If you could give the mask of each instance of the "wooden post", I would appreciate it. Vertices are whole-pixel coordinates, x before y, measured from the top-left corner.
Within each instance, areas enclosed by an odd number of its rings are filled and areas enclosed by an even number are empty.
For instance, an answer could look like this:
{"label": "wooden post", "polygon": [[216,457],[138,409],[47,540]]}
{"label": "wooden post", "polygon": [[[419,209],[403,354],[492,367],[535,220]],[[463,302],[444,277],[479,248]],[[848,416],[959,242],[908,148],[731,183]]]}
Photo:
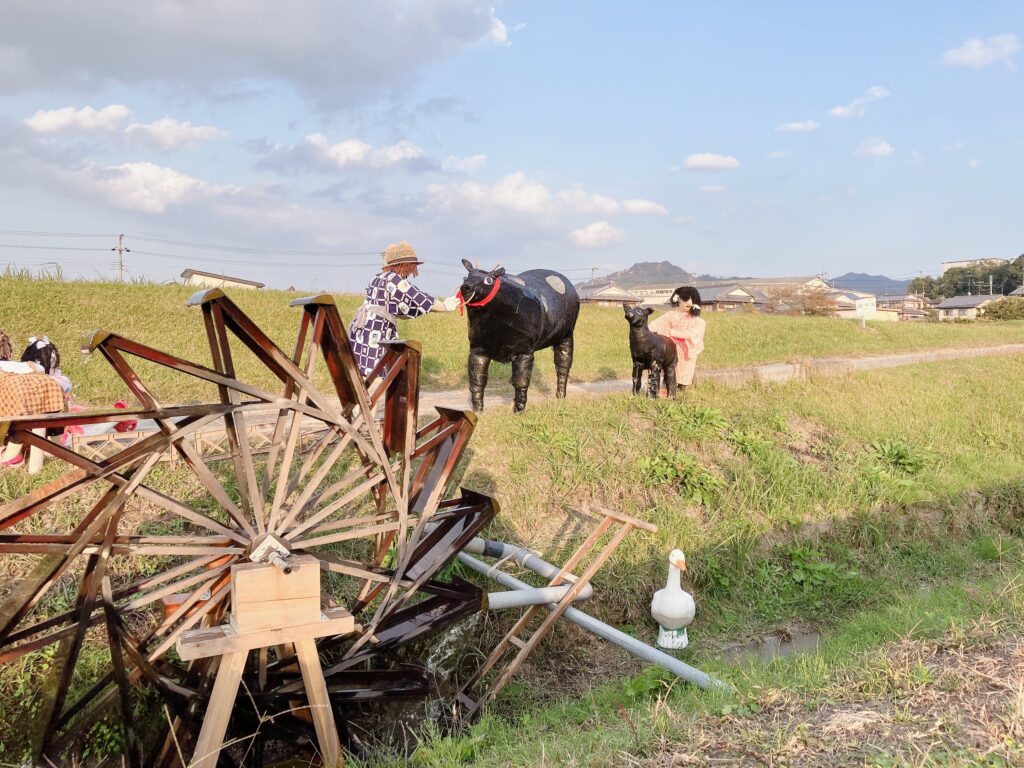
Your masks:
{"label": "wooden post", "polygon": [[186,661],[202,658],[219,657],[220,665],[190,768],[215,768],[223,743],[249,651],[294,644],[324,768],[341,768],[344,762],[328,692],[316,645],[316,638],[349,634],[357,630],[352,614],[341,608],[319,609],[320,575],[319,561],[309,556],[292,557],[290,573],[285,574],[272,564],[247,563],[232,565],[232,616],[229,624],[184,632],[178,639],[176,646],[179,657]]}
{"label": "wooden post", "polygon": [[223,655],[209,702],[190,768],[216,768],[219,753],[223,745],[225,735],[245,665],[248,652],[243,650],[228,653]]}

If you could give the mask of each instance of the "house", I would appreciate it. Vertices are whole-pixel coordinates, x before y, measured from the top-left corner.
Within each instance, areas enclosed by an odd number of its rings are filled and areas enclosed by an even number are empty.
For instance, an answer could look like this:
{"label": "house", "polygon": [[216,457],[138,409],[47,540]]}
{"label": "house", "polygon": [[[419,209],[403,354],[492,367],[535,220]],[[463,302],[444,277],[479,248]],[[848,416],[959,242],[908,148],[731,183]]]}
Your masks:
{"label": "house", "polygon": [[1017,288],[1008,295],[1015,296],[1024,297],[1024,285]]}
{"label": "house", "polygon": [[634,294],[639,297],[644,305],[652,306],[659,305],[668,304],[673,293],[681,284],[677,282],[671,283],[653,283],[636,285],[629,290]]}
{"label": "house", "polygon": [[760,308],[764,302],[761,295],[756,296],[750,291],[738,284],[714,285],[703,285],[699,283],[695,284],[700,294],[702,307],[717,312]]}
{"label": "house", "polygon": [[941,262],[941,271],[940,275],[945,275],[948,270],[958,268],[965,268],[982,265],[996,265],[1009,263],[1009,259],[993,258],[981,258],[977,259],[972,259]]}
{"label": "house", "polygon": [[576,286],[581,303],[605,307],[619,306],[624,302],[634,304],[639,303],[643,300],[638,296],[617,285],[614,281],[609,280],[599,281],[592,281]]}
{"label": "house", "polygon": [[897,295],[881,296],[877,297],[876,302],[879,309],[895,310],[899,312],[900,320],[927,320],[932,316],[929,311],[932,306],[931,300],[926,296],[918,294],[901,294]]}
{"label": "house", "polygon": [[894,309],[879,307],[875,295],[865,292],[849,290],[830,290],[827,297],[836,305],[835,316],[844,319],[869,320],[873,321],[894,322],[900,320],[900,312]]}
{"label": "house", "polygon": [[265,287],[264,283],[192,269],[186,269],[180,274],[186,285],[204,288],[232,288],[257,289]]}
{"label": "house", "polygon": [[992,303],[1003,299],[1003,295],[981,295],[956,296],[944,300],[936,306],[940,321],[954,320],[958,319],[969,320],[977,319],[980,313],[982,313],[985,307]]}
{"label": "house", "polygon": [[879,307],[884,307],[888,309],[907,310],[924,310],[930,307],[929,300],[927,296],[916,294],[901,294],[897,295],[878,296],[876,302]]}
{"label": "house", "polygon": [[785,293],[793,291],[800,292],[818,290],[828,290],[829,286],[823,279],[817,276],[798,276],[796,277],[757,278],[743,278],[729,281],[740,285],[747,290],[753,289],[770,298],[779,293]]}

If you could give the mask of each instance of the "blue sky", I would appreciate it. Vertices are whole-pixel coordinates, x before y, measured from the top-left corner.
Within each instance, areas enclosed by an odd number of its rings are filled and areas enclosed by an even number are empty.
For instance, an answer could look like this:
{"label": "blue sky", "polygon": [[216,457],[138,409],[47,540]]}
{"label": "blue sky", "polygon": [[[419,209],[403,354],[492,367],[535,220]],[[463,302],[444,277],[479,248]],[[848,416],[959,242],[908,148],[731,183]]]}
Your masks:
{"label": "blue sky", "polygon": [[275,3],[267,0],[167,1],[128,5],[108,0],[83,3],[12,0],[0,14],[0,260],[36,269],[56,260],[71,274],[111,274],[113,233],[127,234],[129,274],[165,280],[192,266],[312,290],[359,290],[385,244],[408,238],[427,262],[421,283],[443,293],[457,284],[462,257],[518,271],[536,267],[562,268],[574,280],[641,261],[668,260],[697,273],[777,275],[860,271],[906,277],[936,272],[944,259],[1015,256],[1022,252],[1020,179],[1024,170],[1024,5],[1018,2],[792,3],[475,2],[471,0]]}

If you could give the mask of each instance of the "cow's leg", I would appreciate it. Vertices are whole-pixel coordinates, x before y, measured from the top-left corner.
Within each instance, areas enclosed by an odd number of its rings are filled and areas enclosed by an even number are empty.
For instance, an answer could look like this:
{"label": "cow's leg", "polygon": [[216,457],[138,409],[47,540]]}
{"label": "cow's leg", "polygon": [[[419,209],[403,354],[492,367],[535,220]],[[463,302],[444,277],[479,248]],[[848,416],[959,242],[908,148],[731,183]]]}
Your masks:
{"label": "cow's leg", "polygon": [[468,365],[469,386],[471,397],[472,409],[478,412],[483,410],[484,393],[488,380],[490,358],[479,349],[471,349],[469,354]]}
{"label": "cow's leg", "polygon": [[573,336],[567,338],[553,348],[554,354],[554,361],[557,377],[556,398],[565,398],[567,384],[569,373],[573,360]]}
{"label": "cow's leg", "polygon": [[657,361],[652,360],[648,377],[648,396],[653,399],[658,399],[661,380],[662,369]]}
{"label": "cow's leg", "polygon": [[514,412],[519,413],[525,409],[527,400],[527,393],[532,373],[534,361],[534,353],[530,352],[513,356],[511,360],[512,370],[512,384],[514,388]]}
{"label": "cow's leg", "polygon": [[642,384],[642,379],[644,367],[642,363],[634,361],[632,372],[632,394],[637,396],[640,392]]}
{"label": "cow's leg", "polygon": [[677,390],[677,384],[675,367],[674,364],[667,366],[664,370],[664,380],[668,398],[675,398]]}

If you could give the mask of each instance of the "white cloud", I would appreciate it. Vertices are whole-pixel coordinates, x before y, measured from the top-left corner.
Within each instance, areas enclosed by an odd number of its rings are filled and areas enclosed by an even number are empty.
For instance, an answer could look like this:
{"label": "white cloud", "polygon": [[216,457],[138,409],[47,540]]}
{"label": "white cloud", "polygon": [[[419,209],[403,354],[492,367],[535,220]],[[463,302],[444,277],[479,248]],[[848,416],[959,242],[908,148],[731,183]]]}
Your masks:
{"label": "white cloud", "polygon": [[169,116],[164,117],[147,124],[134,123],[125,128],[125,135],[130,138],[140,140],[162,151],[169,151],[202,141],[213,140],[224,137],[228,134],[213,126],[194,126],[188,121],[181,122]]}
{"label": "white cloud", "polygon": [[707,185],[699,187],[699,191],[703,193],[718,193],[726,191],[726,187],[722,185]]}
{"label": "white cloud", "polygon": [[421,166],[436,167],[435,163],[427,158],[424,149],[415,144],[404,140],[391,145],[375,148],[369,143],[353,138],[333,143],[323,134],[314,132],[295,145],[276,145],[270,148],[257,163],[258,167],[267,168],[286,173],[296,173],[300,171],[313,170],[332,172],[354,168],[366,168],[387,169],[398,167]]}
{"label": "white cloud", "polygon": [[730,170],[739,167],[740,163],[735,157],[722,155],[711,153],[697,153],[688,155],[684,165],[686,170],[707,171],[715,171]]}
{"label": "white cloud", "polygon": [[774,151],[766,154],[766,159],[780,159],[792,156],[794,154],[790,151]]}
{"label": "white cloud", "polygon": [[380,148],[372,153],[371,164],[378,167],[390,167],[422,158],[425,153],[422,148],[407,141],[401,141],[396,144]]}
{"label": "white cloud", "polygon": [[869,137],[862,142],[855,151],[855,154],[867,157],[890,157],[895,151],[892,145],[883,139],[876,137]]}
{"label": "white cloud", "polygon": [[792,122],[780,124],[776,127],[776,131],[797,132],[810,132],[816,130],[819,126],[818,122],[814,120],[807,120],[800,122]]}
{"label": "white cloud", "polygon": [[1015,34],[1000,34],[986,39],[972,38],[965,41],[961,46],[945,51],[943,55],[943,63],[949,66],[959,66],[977,68],[983,68],[1000,61],[1013,70],[1014,66],[1013,58],[1021,51],[1022,46]]}
{"label": "white cloud", "polygon": [[[452,57],[482,42],[500,49],[508,44],[509,32],[496,13],[494,0],[436,0],[426,3],[392,0],[344,4],[333,0],[306,0],[298,12],[294,5],[274,0],[221,0],[205,3],[155,2],[126,4],[117,0],[93,0],[88,3],[61,3],[56,13],[52,2],[25,2],[7,5],[0,31],[0,62],[14,64],[0,70],[0,92],[11,93],[43,88],[93,92],[110,83],[132,85],[158,83],[177,87],[184,93],[212,98],[245,82],[270,81],[286,83],[328,110],[374,100],[393,88],[407,86],[426,66]],[[96,40],[113,41],[98,52]]]}
{"label": "white cloud", "polygon": [[968,162],[968,166],[971,171],[975,170],[980,166],[980,161],[973,158]]}
{"label": "white cloud", "polygon": [[866,91],[863,95],[855,99],[845,106],[837,106],[830,110],[828,114],[832,117],[845,118],[860,118],[865,114],[866,108],[869,103],[888,97],[890,93],[886,88],[879,86],[873,86]]}
{"label": "white cloud", "polygon": [[70,106],[52,110],[40,110],[24,121],[30,128],[39,133],[57,133],[71,130],[84,131],[119,131],[123,123],[133,117],[133,113],[126,105],[114,104],[97,110],[89,105],[80,109]]}
{"label": "white cloud", "polygon": [[460,175],[469,175],[480,169],[486,162],[486,155],[480,154],[465,157],[449,156],[442,164],[442,170],[445,172]]}
{"label": "white cloud", "polygon": [[491,26],[488,36],[491,41],[499,45],[506,46],[510,46],[508,27],[497,17],[493,16],[491,20]]}
{"label": "white cloud", "polygon": [[964,148],[965,146],[964,142],[959,141],[944,145],[940,148],[943,152],[947,152],[959,150]]}
{"label": "white cloud", "polygon": [[578,246],[584,248],[600,248],[623,239],[625,232],[613,226],[607,221],[596,221],[585,227],[573,230],[570,234],[572,241]]}
{"label": "white cloud", "polygon": [[150,213],[163,213],[170,207],[234,192],[240,188],[212,184],[181,173],[170,168],[147,162],[134,162],[111,167],[91,164],[75,171],[68,172],[68,178],[71,183],[100,194],[114,207]]}
{"label": "white cloud", "polygon": [[354,139],[348,139],[332,145],[324,134],[316,133],[305,137],[303,144],[318,151],[322,158],[339,168],[362,162],[368,155],[372,148],[370,144]]}
{"label": "white cloud", "polygon": [[473,181],[468,181],[457,184],[432,184],[427,187],[427,197],[433,207],[443,211],[465,209],[482,213],[497,211],[518,213],[543,214],[549,211],[551,204],[551,193],[544,185],[531,181],[521,172],[513,172],[492,185]]}
{"label": "white cloud", "polygon": [[619,214],[640,215],[666,215],[667,211],[662,205],[650,200],[638,198],[620,201],[605,195],[591,193],[577,186],[555,191],[517,171],[507,175],[493,184],[477,181],[439,183],[428,185],[426,192],[427,204],[434,209],[447,212],[462,210],[481,215],[499,215],[511,213],[532,216],[547,225],[554,225],[558,220],[568,216],[593,215],[608,217]]}
{"label": "white cloud", "polygon": [[652,201],[644,199],[629,199],[622,202],[623,211],[630,214],[643,215],[668,215],[667,209],[662,205]]}
{"label": "white cloud", "polygon": [[598,194],[589,194],[577,187],[557,192],[557,199],[570,210],[578,213],[610,215],[617,213],[621,207],[619,202],[606,196]]}

